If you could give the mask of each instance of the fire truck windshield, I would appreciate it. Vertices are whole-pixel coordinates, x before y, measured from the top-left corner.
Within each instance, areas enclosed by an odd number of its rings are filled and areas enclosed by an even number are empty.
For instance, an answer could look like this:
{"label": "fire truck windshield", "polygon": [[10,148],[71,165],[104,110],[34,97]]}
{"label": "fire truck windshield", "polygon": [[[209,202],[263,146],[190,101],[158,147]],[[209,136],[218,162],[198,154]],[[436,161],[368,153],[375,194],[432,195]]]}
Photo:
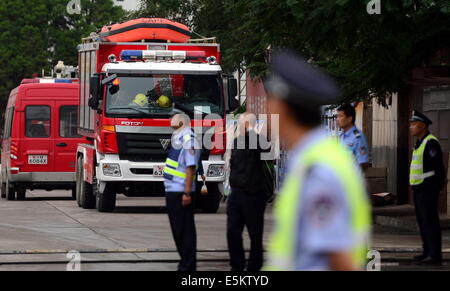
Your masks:
{"label": "fire truck windshield", "polygon": [[106,108],[106,115],[113,117],[147,118],[154,115],[159,117],[169,114],[175,106],[191,115],[198,114],[216,114],[223,115],[224,111],[224,104],[220,88],[220,75],[119,75],[117,79],[112,83],[107,85]]}

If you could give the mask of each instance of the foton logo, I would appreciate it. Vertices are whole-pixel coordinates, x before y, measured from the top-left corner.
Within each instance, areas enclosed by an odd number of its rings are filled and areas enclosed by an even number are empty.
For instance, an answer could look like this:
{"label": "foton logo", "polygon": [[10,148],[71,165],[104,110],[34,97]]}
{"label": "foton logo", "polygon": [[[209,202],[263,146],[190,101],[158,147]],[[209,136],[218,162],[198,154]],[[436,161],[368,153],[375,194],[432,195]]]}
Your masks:
{"label": "foton logo", "polygon": [[164,150],[168,150],[167,149],[169,146],[171,142],[171,139],[160,139],[160,142]]}
{"label": "foton logo", "polygon": [[142,126],[145,124],[142,122],[125,122],[125,121],[121,123],[121,125],[126,126]]}

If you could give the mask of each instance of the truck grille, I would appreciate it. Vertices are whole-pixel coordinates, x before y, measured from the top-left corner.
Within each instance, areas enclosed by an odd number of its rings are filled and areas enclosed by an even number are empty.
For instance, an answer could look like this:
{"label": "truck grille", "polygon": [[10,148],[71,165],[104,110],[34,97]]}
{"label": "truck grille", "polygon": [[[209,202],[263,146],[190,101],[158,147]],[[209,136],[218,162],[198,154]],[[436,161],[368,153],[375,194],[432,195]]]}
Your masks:
{"label": "truck grille", "polygon": [[117,133],[118,144],[119,148],[119,155],[121,160],[128,160],[136,162],[163,162],[167,159],[168,152],[170,145],[170,141],[167,148],[168,149],[164,149],[161,140],[171,140],[172,134],[146,134],[124,133]]}

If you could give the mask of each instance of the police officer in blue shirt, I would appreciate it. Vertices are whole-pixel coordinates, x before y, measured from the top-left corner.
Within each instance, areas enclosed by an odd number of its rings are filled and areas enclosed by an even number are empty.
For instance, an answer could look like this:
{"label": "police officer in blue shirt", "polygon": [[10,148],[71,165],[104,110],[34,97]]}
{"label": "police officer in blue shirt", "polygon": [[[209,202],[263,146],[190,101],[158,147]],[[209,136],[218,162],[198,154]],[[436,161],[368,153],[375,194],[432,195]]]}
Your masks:
{"label": "police officer in blue shirt", "polygon": [[321,118],[320,109],[322,105],[339,103],[339,92],[337,86],[331,78],[292,52],[275,52],[272,57],[272,75],[265,83],[268,96],[269,114],[278,114],[280,127],[279,132],[289,150],[290,157],[286,176],[274,209],[275,228],[268,246],[268,259],[265,270],[359,270],[364,267],[367,254],[367,242],[370,230],[370,218],[369,205],[365,191],[361,173],[349,151],[321,128]]}
{"label": "police officer in blue shirt", "polygon": [[369,167],[369,152],[367,142],[365,137],[361,130],[355,126],[356,113],[355,108],[351,105],[346,104],[341,106],[337,109],[337,124],[343,131],[340,135],[341,140],[349,149],[353,154],[357,162],[364,171]]}
{"label": "police officer in blue shirt", "polygon": [[196,190],[196,180],[201,152],[199,144],[193,131],[190,126],[190,118],[180,112],[176,111],[177,114],[172,117],[171,124],[175,131],[172,137],[172,141],[164,172],[166,196],[166,204],[172,232],[178,252],[181,258],[177,271],[196,271],[196,230],[194,218],[194,209],[192,197]]}

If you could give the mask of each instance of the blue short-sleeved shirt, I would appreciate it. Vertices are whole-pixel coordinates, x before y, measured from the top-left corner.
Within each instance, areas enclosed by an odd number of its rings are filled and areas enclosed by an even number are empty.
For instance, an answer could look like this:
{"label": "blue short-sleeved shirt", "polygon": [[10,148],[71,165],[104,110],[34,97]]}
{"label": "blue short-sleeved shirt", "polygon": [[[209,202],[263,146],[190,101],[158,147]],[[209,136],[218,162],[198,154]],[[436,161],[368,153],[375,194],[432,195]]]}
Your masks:
{"label": "blue short-sleeved shirt", "polygon": [[[339,180],[331,168],[325,164],[316,164],[308,171],[304,180],[303,188],[299,189],[301,197],[300,206],[297,224],[297,231],[295,235],[295,246],[296,251],[294,261],[296,270],[329,270],[329,263],[326,254],[332,252],[345,252],[350,250],[355,246],[358,241],[354,238],[356,235],[353,231],[351,224],[351,215],[349,203],[345,194],[344,187]],[[325,138],[327,138],[327,134],[321,130],[316,130],[303,141],[297,145],[291,155],[290,164],[287,166],[289,171],[294,170],[294,163],[303,152]]]}
{"label": "blue short-sleeved shirt", "polygon": [[[178,171],[186,172],[186,169],[190,167],[194,167],[197,169],[199,163],[201,152],[198,141],[197,140],[195,134],[190,127],[186,127],[179,132],[175,133],[172,138],[172,147],[176,148],[181,150],[178,161],[179,165]],[[172,180],[165,179],[165,186],[166,192],[185,192],[185,179],[178,177],[173,177]],[[193,192],[195,192],[196,182],[194,179],[191,190]],[[186,137],[190,137],[189,139]]]}
{"label": "blue short-sleeved shirt", "polygon": [[351,129],[346,132],[340,133],[340,139],[344,144],[353,154],[358,164],[364,164],[369,162],[369,150],[367,142],[365,137],[363,133],[354,125]]}

